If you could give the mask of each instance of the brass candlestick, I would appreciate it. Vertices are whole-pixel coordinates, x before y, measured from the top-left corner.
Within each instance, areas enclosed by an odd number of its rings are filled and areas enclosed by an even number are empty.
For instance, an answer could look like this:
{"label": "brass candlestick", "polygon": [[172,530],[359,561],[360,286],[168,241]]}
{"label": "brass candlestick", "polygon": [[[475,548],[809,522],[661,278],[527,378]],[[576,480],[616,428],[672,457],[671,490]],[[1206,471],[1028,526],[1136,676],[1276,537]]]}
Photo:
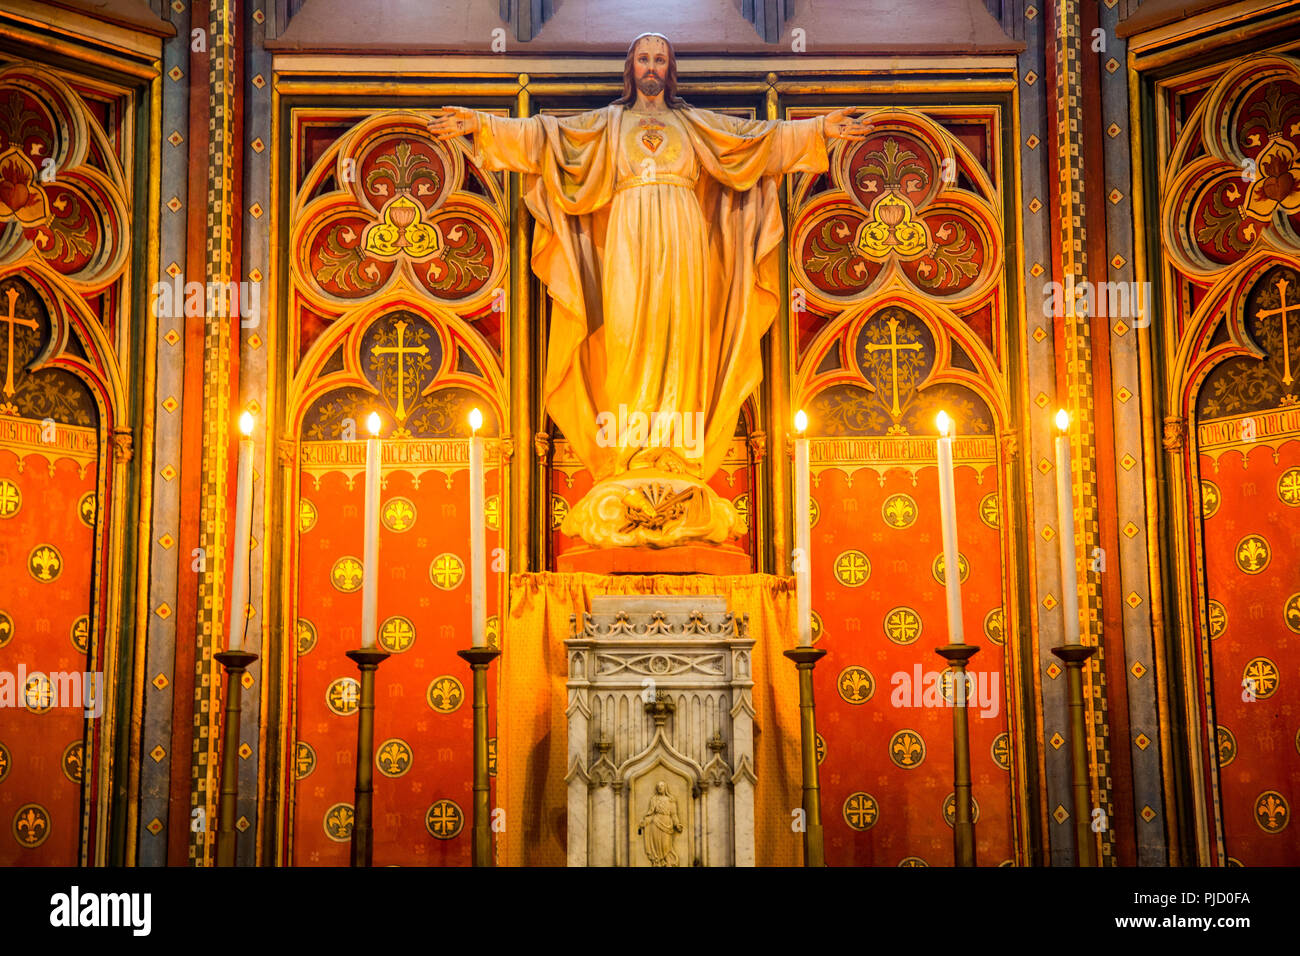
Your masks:
{"label": "brass candlestick", "polygon": [[966,673],[967,662],[980,649],[975,646],[963,643],[945,645],[936,649],[954,671],[953,687],[954,699],[953,717],[954,787],[954,865],[960,867],[974,867],[976,863],[970,760]]}
{"label": "brass candlestick", "polygon": [[501,653],[499,649],[491,647],[475,647],[456,652],[471,665],[473,679],[473,735],[474,739],[473,778],[472,865],[476,867],[493,867],[491,830],[490,825],[488,749],[487,670],[491,662]]}
{"label": "brass candlestick", "polygon": [[350,866],[355,867],[371,867],[373,863],[373,774],[374,752],[374,680],[377,666],[390,656],[388,652],[375,648],[363,648],[346,652],[347,656],[356,663],[360,671],[360,692],[354,806],[354,820],[351,835]]}
{"label": "brass candlestick", "polygon": [[1097,648],[1078,644],[1069,644],[1051,649],[1052,653],[1066,664],[1074,821],[1076,848],[1076,866],[1093,867],[1097,866],[1094,842],[1090,829],[1091,812],[1090,773],[1084,730],[1085,723],[1082,684],[1082,666],[1095,652]]}
{"label": "brass candlestick", "polygon": [[816,756],[816,741],[813,672],[815,665],[827,652],[810,646],[801,646],[782,653],[796,663],[800,685],[800,707],[803,796],[802,806],[805,816],[804,847],[804,865],[810,867],[825,867],[823,828],[820,809],[819,773]]}
{"label": "brass candlestick", "polygon": [[226,676],[225,701],[225,722],[223,728],[221,778],[218,811],[217,846],[217,867],[234,867],[236,863],[236,833],[235,824],[238,794],[238,755],[240,731],[242,675],[258,655],[250,651],[234,650],[214,654],[215,659],[223,666]]}

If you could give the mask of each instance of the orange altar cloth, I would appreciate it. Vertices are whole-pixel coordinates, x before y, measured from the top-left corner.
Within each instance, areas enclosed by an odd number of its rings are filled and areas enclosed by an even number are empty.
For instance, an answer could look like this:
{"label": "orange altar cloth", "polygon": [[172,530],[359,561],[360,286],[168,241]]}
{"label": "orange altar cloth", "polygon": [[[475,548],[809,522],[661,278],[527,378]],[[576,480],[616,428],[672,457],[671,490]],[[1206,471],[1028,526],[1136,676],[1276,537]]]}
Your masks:
{"label": "orange altar cloth", "polygon": [[498,744],[497,804],[506,807],[505,831],[496,834],[497,860],[502,865],[562,866],[566,865],[567,771],[567,661],[564,641],[570,637],[570,615],[589,611],[592,595],[723,595],[732,613],[749,615],[750,637],[756,640],[752,656],[755,774],[755,857],[759,866],[794,866],[802,863],[802,834],[792,831],[792,810],[802,805],[798,679],[794,665],[781,654],[795,643],[795,579],[762,574],[732,575],[609,575],[545,572],[513,575],[500,661],[497,728]]}

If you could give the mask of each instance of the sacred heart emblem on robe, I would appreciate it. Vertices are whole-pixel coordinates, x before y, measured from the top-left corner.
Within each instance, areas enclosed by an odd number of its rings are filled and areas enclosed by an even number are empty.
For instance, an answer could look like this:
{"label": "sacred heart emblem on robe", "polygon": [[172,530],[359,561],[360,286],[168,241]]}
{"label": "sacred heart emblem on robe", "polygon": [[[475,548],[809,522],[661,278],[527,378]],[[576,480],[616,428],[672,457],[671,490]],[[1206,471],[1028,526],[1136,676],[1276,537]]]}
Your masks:
{"label": "sacred heart emblem on robe", "polygon": [[654,153],[664,141],[663,124],[653,120],[642,119],[639,124],[642,129],[640,136],[641,143],[649,152]]}

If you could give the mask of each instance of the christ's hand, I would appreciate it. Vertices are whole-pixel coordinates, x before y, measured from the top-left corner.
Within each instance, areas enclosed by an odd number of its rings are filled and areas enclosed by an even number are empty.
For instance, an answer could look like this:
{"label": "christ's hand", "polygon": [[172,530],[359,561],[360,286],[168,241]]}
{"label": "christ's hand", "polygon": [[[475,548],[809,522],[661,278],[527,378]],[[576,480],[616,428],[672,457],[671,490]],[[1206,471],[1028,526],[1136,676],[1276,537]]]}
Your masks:
{"label": "christ's hand", "polygon": [[867,111],[845,107],[825,115],[823,121],[823,131],[827,139],[834,139],[838,138],[853,141],[865,139],[868,132],[875,127],[867,123],[859,116],[851,115],[857,113],[864,115]]}
{"label": "christ's hand", "polygon": [[480,123],[478,114],[474,109],[452,106],[443,108],[435,112],[435,118],[427,124],[428,131],[439,140],[453,139],[458,136],[472,134],[478,131]]}

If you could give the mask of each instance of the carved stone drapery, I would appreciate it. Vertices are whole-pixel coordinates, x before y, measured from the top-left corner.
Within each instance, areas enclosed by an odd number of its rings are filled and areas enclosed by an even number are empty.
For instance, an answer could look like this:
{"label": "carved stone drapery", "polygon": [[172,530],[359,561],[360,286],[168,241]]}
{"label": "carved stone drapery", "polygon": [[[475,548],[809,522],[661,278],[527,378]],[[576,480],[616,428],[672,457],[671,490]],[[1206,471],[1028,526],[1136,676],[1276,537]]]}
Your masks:
{"label": "carved stone drapery", "polygon": [[754,794],[751,653],[747,619],[728,613],[722,597],[611,597],[593,597],[592,612],[571,619],[572,636],[568,641],[568,861],[570,866],[721,866],[754,864],[753,812]]}

